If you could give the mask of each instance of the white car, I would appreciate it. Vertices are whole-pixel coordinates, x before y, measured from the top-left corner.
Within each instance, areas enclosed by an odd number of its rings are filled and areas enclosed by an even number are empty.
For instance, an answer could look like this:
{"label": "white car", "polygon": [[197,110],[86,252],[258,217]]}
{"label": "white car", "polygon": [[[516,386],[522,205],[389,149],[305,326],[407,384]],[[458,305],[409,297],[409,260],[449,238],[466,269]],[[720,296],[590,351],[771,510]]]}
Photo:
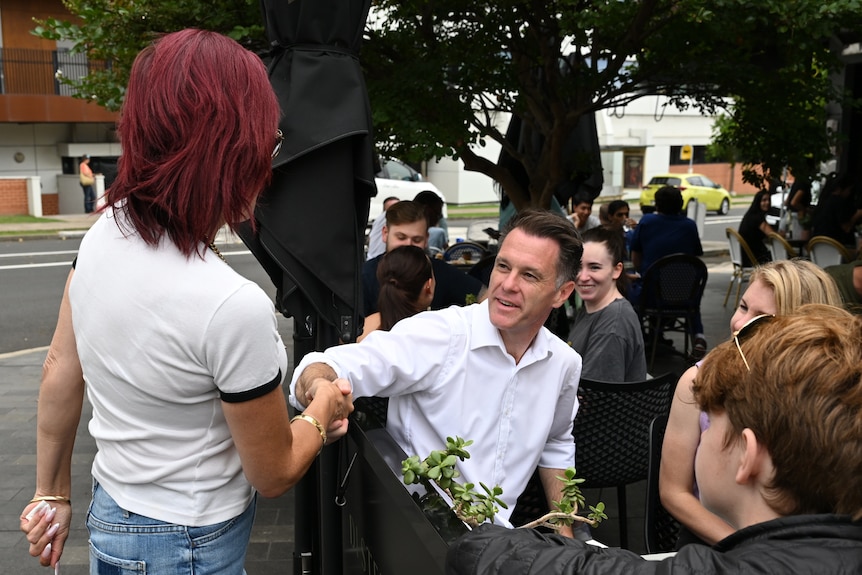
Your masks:
{"label": "white car", "polygon": [[382,159],[382,170],[376,174],[375,179],[377,190],[377,195],[371,199],[368,222],[369,226],[382,212],[382,204],[384,199],[392,196],[397,197],[401,200],[411,200],[422,191],[430,190],[437,194],[443,201],[443,217],[447,217],[447,211],[445,198],[438,188],[433,184],[424,180],[421,174],[406,164],[396,159]]}
{"label": "white car", "polygon": [[775,192],[771,194],[770,201],[770,208],[765,218],[767,223],[774,228],[778,229],[780,218],[786,195],[780,185]]}

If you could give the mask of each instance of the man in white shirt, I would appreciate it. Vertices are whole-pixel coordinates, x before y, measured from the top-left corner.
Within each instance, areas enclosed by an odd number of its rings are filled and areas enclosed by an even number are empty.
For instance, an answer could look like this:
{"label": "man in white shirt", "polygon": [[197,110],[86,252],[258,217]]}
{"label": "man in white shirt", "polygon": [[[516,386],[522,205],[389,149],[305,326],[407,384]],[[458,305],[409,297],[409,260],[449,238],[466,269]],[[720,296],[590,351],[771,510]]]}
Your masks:
{"label": "man in white shirt", "polygon": [[445,448],[447,435],[474,440],[470,458],[458,465],[464,482],[499,484],[508,507],[496,516],[506,524],[517,500],[537,466],[549,501],[560,500],[562,483],[556,478],[576,462],[572,427],[578,405],[577,390],[582,364],[579,354],[542,326],[552,310],[562,306],[572,291],[583,248],[574,228],[564,217],[549,212],[527,210],[513,217],[503,237],[490,281],[487,300],[478,304],[421,313],[400,322],[390,331],[374,331],[360,343],[333,347],[326,351],[308,354],[295,369],[291,389],[291,403],[300,410],[314,396],[318,385],[343,378],[349,382],[355,397],[371,396],[390,397],[387,428],[408,455],[427,456],[432,450]]}

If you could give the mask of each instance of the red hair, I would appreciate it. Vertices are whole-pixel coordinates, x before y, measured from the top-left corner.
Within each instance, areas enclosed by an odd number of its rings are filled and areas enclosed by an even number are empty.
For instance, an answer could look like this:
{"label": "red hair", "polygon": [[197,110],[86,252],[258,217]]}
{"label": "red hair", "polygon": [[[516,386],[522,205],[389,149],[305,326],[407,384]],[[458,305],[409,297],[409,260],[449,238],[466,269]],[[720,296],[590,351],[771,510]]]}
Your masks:
{"label": "red hair", "polygon": [[227,224],[232,228],[251,217],[255,200],[271,180],[271,158],[280,113],[278,102],[260,59],[231,39],[213,32],[189,29],[163,36],[140,53],[133,64],[118,128],[123,154],[120,158],[117,177],[107,194],[108,204],[121,205],[132,225],[146,243],[156,246],[164,234],[187,256],[202,252],[204,240],[211,240],[222,225]]}

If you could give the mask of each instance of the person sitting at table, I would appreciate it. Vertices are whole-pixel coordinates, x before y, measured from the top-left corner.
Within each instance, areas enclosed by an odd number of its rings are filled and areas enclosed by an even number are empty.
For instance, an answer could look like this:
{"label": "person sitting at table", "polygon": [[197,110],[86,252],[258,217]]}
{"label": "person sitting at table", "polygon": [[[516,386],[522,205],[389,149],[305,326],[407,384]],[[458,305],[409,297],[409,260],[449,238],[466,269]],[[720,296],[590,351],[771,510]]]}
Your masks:
{"label": "person sitting at table", "polygon": [[[697,256],[703,256],[703,250],[696,223],[682,213],[683,199],[680,189],[672,186],[664,186],[655,192],[655,213],[645,214],[633,233],[630,247],[632,263],[638,275],[633,281],[633,288],[628,296],[630,301],[636,305],[640,303],[640,294],[642,287],[642,278],[653,263],[666,256],[679,253]],[[690,335],[693,343],[691,358],[698,361],[706,354],[707,347],[701,315],[699,308],[693,318]],[[664,344],[672,345],[672,341],[660,335]],[[655,325],[650,328],[662,330],[661,326]]]}
{"label": "person sitting at table", "polygon": [[366,260],[372,259],[385,253],[385,243],[383,239],[383,228],[386,222],[385,212],[401,199],[391,196],[384,199],[382,204],[383,210],[381,214],[373,221],[372,226],[369,232],[369,242],[366,256]]}
{"label": "person sitting at table", "polygon": [[768,262],[772,259],[765,242],[768,234],[774,231],[766,220],[766,216],[771,206],[770,191],[766,190],[759,190],[755,195],[739,226],[738,231],[749,247],[756,260],[754,263],[750,261],[744,250],[742,254],[743,265],[747,267]]}
{"label": "person sitting at table", "polygon": [[584,304],[576,314],[569,338],[571,345],[583,358],[582,377],[591,380],[614,382],[628,382],[645,381],[647,372],[643,338],[640,321],[631,304],[624,296],[628,279],[623,272],[624,246],[623,239],[617,231],[601,227],[596,227],[585,232],[582,236],[584,248],[581,264],[576,278],[575,289]]}
{"label": "person sitting at table", "polygon": [[572,198],[572,211],[568,218],[575,226],[579,233],[583,234],[586,231],[600,226],[601,224],[598,217],[592,215],[592,211],[594,199],[592,195],[585,191],[578,191]]}
{"label": "person sitting at table", "polygon": [[862,210],[857,202],[859,198],[855,197],[856,183],[853,176],[849,173],[843,173],[829,179],[824,187],[812,216],[812,236],[827,236],[846,246],[855,246],[856,241],[853,228],[862,220]]}
{"label": "person sitting at table", "polygon": [[[699,500],[695,478],[695,459],[706,418],[695,404],[692,389],[699,370],[697,364],[688,369],[680,378],[676,387],[663,443],[659,482],[662,504],[681,524],[680,545],[690,542],[703,542],[712,545],[732,533],[733,529],[726,521],[707,510]],[[762,314],[783,316],[794,313],[801,305],[812,303],[841,307],[841,297],[833,280],[821,269],[807,260],[777,260],[758,267],[752,272],[750,282],[730,322],[730,330],[737,331],[753,318]]]}
{"label": "person sitting at table", "polygon": [[508,509],[501,509],[496,518],[507,523],[517,499],[538,467],[548,502],[560,501],[563,471],[575,463],[575,445],[572,433],[582,361],[577,352],[543,326],[551,311],[562,306],[574,288],[574,279],[583,249],[576,230],[564,217],[547,211],[525,210],[515,215],[504,230],[491,278],[488,300],[478,304],[420,313],[399,321],[390,331],[374,330],[361,343],[342,345],[306,355],[294,371],[290,401],[298,410],[315,397],[317,386],[349,383],[354,397],[389,397],[387,429],[408,455],[428,456],[432,450],[445,449],[447,436],[474,440],[470,458],[457,464],[464,483],[500,485]]}
{"label": "person sitting at table", "polygon": [[629,256],[630,245],[634,230],[638,227],[638,222],[630,217],[630,207],[627,201],[623,200],[613,200],[608,204],[608,214],[609,226],[620,231],[624,235],[627,257]]}
{"label": "person sitting at table", "polygon": [[858,488],[862,469],[862,320],[837,307],[808,304],[791,316],[761,317],[733,338],[712,350],[702,365],[694,391],[696,406],[708,415],[708,423],[696,455],[696,473],[703,503],[730,525],[729,535],[714,546],[688,545],[661,561],[649,561],[625,549],[603,548],[530,529],[506,530],[494,525],[481,525],[449,546],[445,571],[450,575],[619,574],[673,574],[728,575],[757,573],[841,575],[862,572],[862,489]]}
{"label": "person sitting at table", "polygon": [[[400,201],[387,210],[386,215],[387,223],[382,232],[387,252],[401,245],[414,245],[426,250],[428,239],[428,226],[424,206],[412,201]],[[464,306],[469,300],[480,301],[484,298],[485,287],[479,279],[468,275],[454,266],[440,259],[432,258],[431,262],[436,284],[431,309],[440,309],[453,305]],[[383,256],[381,255],[364,263],[361,273],[363,293],[363,309],[365,317],[378,311],[379,284],[377,278],[377,269]]]}
{"label": "person sitting at table", "polygon": [[609,214],[609,203],[601,203],[599,207],[599,213],[598,218],[602,226],[610,226],[611,222]]}
{"label": "person sitting at table", "polygon": [[428,250],[432,256],[437,256],[445,251],[449,247],[448,224],[446,219],[443,215],[443,207],[444,203],[441,197],[431,190],[426,190],[418,193],[412,201],[424,206],[428,223]]}
{"label": "person sitting at table", "polygon": [[363,332],[357,339],[358,343],[374,330],[389,330],[400,320],[428,309],[433,298],[435,283],[431,261],[425,251],[416,246],[399,246],[383,256],[377,270],[377,276],[380,289],[378,300],[378,311],[365,318]]}
{"label": "person sitting at table", "polygon": [[852,313],[858,314],[862,314],[862,259],[858,259],[853,262],[846,264],[828,266],[825,270],[835,281],[844,301],[845,308]]}

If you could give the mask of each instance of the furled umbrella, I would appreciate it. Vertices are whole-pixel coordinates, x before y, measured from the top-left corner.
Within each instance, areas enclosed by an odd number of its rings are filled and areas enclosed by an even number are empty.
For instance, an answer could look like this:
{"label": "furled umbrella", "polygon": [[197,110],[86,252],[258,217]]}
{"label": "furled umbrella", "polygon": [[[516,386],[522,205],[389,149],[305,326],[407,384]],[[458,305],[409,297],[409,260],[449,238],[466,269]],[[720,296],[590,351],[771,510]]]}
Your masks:
{"label": "furled umbrella", "polygon": [[280,127],[285,138],[279,155],[274,159],[272,184],[261,197],[255,213],[256,231],[246,225],[240,235],[265,269],[277,288],[276,305],[282,313],[295,319],[298,330],[296,356],[343,341],[353,341],[360,326],[359,303],[359,278],[363,256],[364,232],[368,214],[369,198],[376,193],[370,106],[358,58],[359,47],[371,0],[261,0],[268,37],[272,43],[272,58],[269,68],[270,80],[280,102],[283,115]]}
{"label": "furled umbrella", "polygon": [[[376,194],[371,114],[365,84],[357,56],[371,0],[260,0],[267,34],[272,46],[269,76],[284,114],[279,125],[284,137],[280,154],[274,159],[272,185],[263,193],[255,211],[255,225],[244,225],[239,234],[276,285],[276,306],[284,315],[294,318],[294,355],[297,360],[310,351],[324,349],[341,341],[353,341],[361,328],[360,301],[360,276],[370,197]],[[326,494],[334,493],[337,480],[337,453],[327,448],[295,490],[296,507],[294,573],[341,573],[341,528],[339,511]]]}

